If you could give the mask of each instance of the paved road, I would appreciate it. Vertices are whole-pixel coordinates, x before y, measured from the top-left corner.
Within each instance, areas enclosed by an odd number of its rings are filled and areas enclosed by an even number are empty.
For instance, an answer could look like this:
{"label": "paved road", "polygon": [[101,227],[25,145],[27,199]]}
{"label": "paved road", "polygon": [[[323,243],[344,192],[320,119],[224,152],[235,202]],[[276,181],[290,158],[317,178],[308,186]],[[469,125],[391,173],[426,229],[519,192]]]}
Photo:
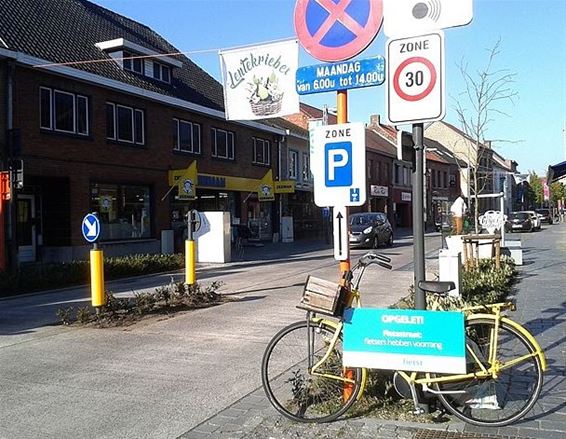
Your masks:
{"label": "paved road", "polygon": [[[259,362],[266,343],[279,327],[303,315],[295,307],[307,272],[331,279],[338,274],[329,250],[314,245],[285,247],[285,260],[257,260],[261,249],[246,249],[246,260],[223,268],[207,267],[199,272],[199,278],[226,282],[224,292],[241,299],[218,307],[189,312],[169,318],[151,320],[132,328],[99,330],[43,326],[54,314],[54,308],[70,301],[88,301],[88,293],[82,289],[9,300],[0,303],[0,438],[196,438],[219,439],[234,438],[259,439],[356,437],[361,438],[450,438],[447,429],[474,434],[486,433],[458,423],[439,426],[443,431],[422,430],[422,426],[362,418],[342,421],[323,426],[297,425],[281,419],[267,403],[260,388]],[[547,352],[550,366],[541,400],[530,417],[514,427],[488,432],[534,438],[561,438],[566,436],[566,386],[564,382],[564,315],[566,307],[563,291],[566,254],[566,225],[556,225],[537,233],[523,235],[526,265],[521,269],[521,282],[517,285],[518,321],[527,323]],[[405,239],[392,249],[383,250],[394,259],[395,272],[367,271],[365,304],[373,306],[388,305],[404,294],[412,280],[410,239]],[[164,283],[170,276],[152,277],[113,284],[112,289],[122,294]],[[267,258],[273,259],[283,250],[269,246],[263,249]],[[427,249],[432,253],[439,244],[439,237],[427,238]],[[434,258],[427,259],[428,272],[435,272]]]}
{"label": "paved road", "polygon": [[[218,307],[193,311],[170,318],[157,318],[126,329],[81,329],[46,325],[56,320],[55,313],[59,306],[88,304],[88,291],[83,288],[0,301],[0,438],[174,438],[193,428],[260,386],[260,360],[266,343],[279,328],[303,315],[296,307],[305,277],[308,273],[335,280],[339,272],[328,247],[298,244],[279,248],[269,245],[262,249],[246,249],[246,259],[255,259],[220,267],[204,267],[199,272],[199,279],[225,281],[224,292],[240,299]],[[392,273],[376,270],[368,271],[363,286],[368,293],[364,297],[365,303],[372,306],[386,306],[405,294],[412,281],[412,272],[406,270],[412,259],[411,238],[398,240],[395,247],[382,251],[392,257],[396,270]],[[168,283],[170,275],[163,275],[113,283],[109,288],[122,295]],[[441,243],[437,235],[427,239],[428,250],[432,251]],[[273,259],[260,261],[254,254]],[[354,258],[362,254],[363,250],[354,250]],[[285,259],[274,259],[278,254]]]}

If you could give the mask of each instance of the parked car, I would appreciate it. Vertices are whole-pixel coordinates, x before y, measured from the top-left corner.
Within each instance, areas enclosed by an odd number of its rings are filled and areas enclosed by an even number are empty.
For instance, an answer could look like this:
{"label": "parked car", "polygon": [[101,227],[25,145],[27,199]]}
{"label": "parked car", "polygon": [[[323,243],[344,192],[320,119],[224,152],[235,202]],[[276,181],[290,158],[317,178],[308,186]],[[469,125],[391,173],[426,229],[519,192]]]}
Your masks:
{"label": "parked car", "polygon": [[530,211],[521,211],[518,213],[526,213],[530,215],[533,227],[533,231],[536,231],[541,229],[541,227],[542,223],[540,218],[536,212],[532,210],[528,210]]}
{"label": "parked car", "polygon": [[389,247],[393,245],[393,232],[392,227],[384,213],[376,212],[368,212],[364,213],[358,213],[350,215],[349,226],[349,241],[351,245],[364,246],[376,248],[381,244],[385,244]]}
{"label": "parked car", "polygon": [[534,226],[532,220],[532,218],[530,214],[526,212],[512,212],[508,217],[505,226],[507,232],[524,231],[530,232],[534,230]]}
{"label": "parked car", "polygon": [[553,224],[553,217],[549,209],[537,209],[535,210],[538,215],[540,215],[541,222],[544,222],[549,224]]}

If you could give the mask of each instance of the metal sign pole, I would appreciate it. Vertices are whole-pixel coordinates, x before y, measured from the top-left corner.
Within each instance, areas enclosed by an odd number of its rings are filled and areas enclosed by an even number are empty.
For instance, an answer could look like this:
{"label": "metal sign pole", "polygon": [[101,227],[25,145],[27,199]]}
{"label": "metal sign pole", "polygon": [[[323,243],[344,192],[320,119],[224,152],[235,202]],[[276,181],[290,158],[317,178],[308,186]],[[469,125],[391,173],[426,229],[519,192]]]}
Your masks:
{"label": "metal sign pole", "polygon": [[[337,124],[344,124],[348,122],[348,99],[347,90],[338,90],[337,93]],[[339,266],[342,274],[349,271],[351,267],[350,263],[350,259],[349,242],[346,251],[347,255],[347,259],[341,261]],[[347,225],[349,222],[349,209],[347,206],[345,209],[345,214],[343,220]]]}
{"label": "metal sign pole", "polygon": [[413,136],[415,160],[415,165],[413,171],[413,238],[414,260],[414,277],[415,299],[415,309],[426,309],[426,300],[424,291],[418,287],[419,282],[425,280],[425,260],[424,237],[423,179],[424,159],[424,136],[423,123],[413,124]]}

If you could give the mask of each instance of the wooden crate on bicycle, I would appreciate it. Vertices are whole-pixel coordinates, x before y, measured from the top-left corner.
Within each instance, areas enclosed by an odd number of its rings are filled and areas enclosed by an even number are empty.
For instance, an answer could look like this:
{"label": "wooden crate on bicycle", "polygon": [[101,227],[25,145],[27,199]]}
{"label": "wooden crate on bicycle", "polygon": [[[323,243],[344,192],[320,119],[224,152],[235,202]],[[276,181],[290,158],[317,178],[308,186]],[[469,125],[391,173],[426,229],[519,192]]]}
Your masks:
{"label": "wooden crate on bicycle", "polygon": [[308,276],[300,303],[297,308],[324,314],[335,316],[340,315],[342,311],[343,299],[345,290],[339,284],[312,276]]}

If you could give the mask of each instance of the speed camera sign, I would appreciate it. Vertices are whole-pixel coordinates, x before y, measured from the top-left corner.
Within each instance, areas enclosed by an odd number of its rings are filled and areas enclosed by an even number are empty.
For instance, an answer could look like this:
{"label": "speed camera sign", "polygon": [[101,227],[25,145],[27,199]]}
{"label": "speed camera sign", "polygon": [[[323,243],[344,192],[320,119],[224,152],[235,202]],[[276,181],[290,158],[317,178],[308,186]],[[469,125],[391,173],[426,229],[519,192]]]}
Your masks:
{"label": "speed camera sign", "polygon": [[389,122],[393,124],[413,123],[440,120],[444,117],[445,109],[444,70],[444,37],[442,31],[415,37],[388,40],[387,46],[387,71],[388,85],[386,89],[387,114]]}

